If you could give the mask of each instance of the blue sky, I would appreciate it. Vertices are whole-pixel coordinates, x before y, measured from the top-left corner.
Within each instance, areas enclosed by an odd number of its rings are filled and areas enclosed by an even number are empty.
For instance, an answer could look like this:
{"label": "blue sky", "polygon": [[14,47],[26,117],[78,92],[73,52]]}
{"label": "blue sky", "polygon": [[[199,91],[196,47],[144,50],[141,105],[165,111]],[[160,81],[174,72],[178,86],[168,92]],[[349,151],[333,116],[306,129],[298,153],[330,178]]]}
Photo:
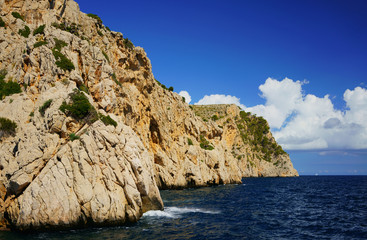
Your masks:
{"label": "blue sky", "polygon": [[82,12],[97,14],[111,30],[121,32],[137,46],[143,47],[151,60],[155,77],[167,86],[173,86],[176,92],[186,91],[191,97],[191,104],[198,103],[233,102],[239,104],[248,111],[264,116],[270,122],[275,138],[287,149],[296,168],[302,174],[367,174],[367,4],[366,0],[309,0],[305,1],[277,0],[260,0],[256,1],[234,0],[195,0],[116,1],[108,0],[102,1],[78,0]]}

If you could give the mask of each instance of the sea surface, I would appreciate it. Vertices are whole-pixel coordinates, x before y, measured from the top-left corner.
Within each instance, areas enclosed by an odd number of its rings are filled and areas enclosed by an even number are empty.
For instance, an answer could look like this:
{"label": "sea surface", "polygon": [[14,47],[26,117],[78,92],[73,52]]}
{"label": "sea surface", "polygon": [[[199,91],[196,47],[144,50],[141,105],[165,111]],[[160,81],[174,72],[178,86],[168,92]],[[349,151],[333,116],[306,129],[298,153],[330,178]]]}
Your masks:
{"label": "sea surface", "polygon": [[0,239],[8,240],[25,239],[45,239],[49,240],[64,239],[74,240],[81,239],[226,239],[367,239],[367,176],[303,176],[296,178],[243,178],[243,184],[181,190],[171,190],[161,191],[165,206],[165,211],[152,211],[145,213],[143,217],[138,223],[127,226],[100,228],[92,228],[48,233],[24,234],[5,232],[0,233]]}

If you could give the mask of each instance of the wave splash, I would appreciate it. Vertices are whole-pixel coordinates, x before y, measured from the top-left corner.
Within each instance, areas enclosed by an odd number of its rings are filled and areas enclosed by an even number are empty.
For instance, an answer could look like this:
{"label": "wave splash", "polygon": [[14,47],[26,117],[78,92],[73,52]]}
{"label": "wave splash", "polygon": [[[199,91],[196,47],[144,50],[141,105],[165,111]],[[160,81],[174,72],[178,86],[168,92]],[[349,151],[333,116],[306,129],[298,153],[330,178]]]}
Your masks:
{"label": "wave splash", "polygon": [[163,210],[165,211],[155,210],[149,211],[143,214],[144,217],[158,217],[175,218],[179,218],[183,215],[187,213],[195,213],[214,214],[220,214],[220,211],[207,210],[205,209],[195,208],[181,207],[183,208],[175,207],[167,207]]}

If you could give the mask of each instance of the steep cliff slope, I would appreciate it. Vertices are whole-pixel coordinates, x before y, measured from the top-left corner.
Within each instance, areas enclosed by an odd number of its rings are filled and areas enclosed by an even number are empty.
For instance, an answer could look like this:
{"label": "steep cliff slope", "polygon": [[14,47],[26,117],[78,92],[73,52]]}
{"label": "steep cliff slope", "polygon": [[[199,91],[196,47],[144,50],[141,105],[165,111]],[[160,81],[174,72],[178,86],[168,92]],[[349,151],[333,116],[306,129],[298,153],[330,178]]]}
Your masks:
{"label": "steep cliff slope", "polygon": [[227,149],[230,150],[233,157],[238,160],[243,176],[244,177],[252,177],[263,176],[267,177],[286,176],[298,176],[297,172],[293,167],[288,154],[276,142],[271,133],[267,122],[261,117],[257,117],[247,112],[241,111],[236,105],[193,105],[192,107],[196,114],[201,117],[204,121],[214,121],[219,127],[223,129],[223,133],[222,140]]}
{"label": "steep cliff slope", "polygon": [[[293,176],[297,175],[287,155],[279,150],[270,132],[255,133],[249,125],[257,119],[240,112],[236,106],[225,106],[217,114],[219,119],[204,121],[179,95],[168,90],[156,81],[152,73],[150,62],[142,48],[136,47],[120,33],[110,31],[97,15],[80,13],[78,4],[71,0],[0,0],[0,168],[0,225],[22,230],[92,225],[119,224],[138,220],[144,211],[164,208],[157,188],[177,188],[225,183],[239,183],[244,176]],[[266,122],[260,121],[257,126],[267,126]],[[263,140],[265,135],[268,142],[258,142]]]}

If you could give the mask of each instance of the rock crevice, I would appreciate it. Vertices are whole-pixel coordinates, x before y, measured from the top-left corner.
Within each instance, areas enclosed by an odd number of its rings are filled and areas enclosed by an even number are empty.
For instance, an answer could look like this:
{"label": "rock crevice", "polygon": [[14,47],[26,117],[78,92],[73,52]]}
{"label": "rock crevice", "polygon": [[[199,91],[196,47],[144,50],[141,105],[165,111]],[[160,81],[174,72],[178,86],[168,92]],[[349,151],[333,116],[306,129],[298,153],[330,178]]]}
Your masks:
{"label": "rock crevice", "polygon": [[[8,1],[0,0],[0,15],[5,24],[0,30],[0,77],[5,83],[13,82],[21,88],[21,93],[7,93],[0,101],[0,116],[16,124],[15,132],[0,137],[0,227],[23,231],[53,229],[88,226],[118,225],[138,220],[145,211],[164,208],[158,189],[182,188],[241,182],[242,177],[254,176],[298,176],[289,158],[276,143],[270,132],[259,134],[249,123],[256,123],[262,129],[266,129],[267,123],[243,113],[235,105],[205,106],[190,106],[176,93],[172,92],[154,78],[150,61],[143,48],[135,46],[120,33],[110,31],[97,16],[80,12],[78,4],[71,0],[26,0]],[[83,93],[72,101],[79,103],[65,111],[60,108],[63,104],[70,104],[70,95],[76,92]],[[29,28],[29,34],[19,34]]]}

